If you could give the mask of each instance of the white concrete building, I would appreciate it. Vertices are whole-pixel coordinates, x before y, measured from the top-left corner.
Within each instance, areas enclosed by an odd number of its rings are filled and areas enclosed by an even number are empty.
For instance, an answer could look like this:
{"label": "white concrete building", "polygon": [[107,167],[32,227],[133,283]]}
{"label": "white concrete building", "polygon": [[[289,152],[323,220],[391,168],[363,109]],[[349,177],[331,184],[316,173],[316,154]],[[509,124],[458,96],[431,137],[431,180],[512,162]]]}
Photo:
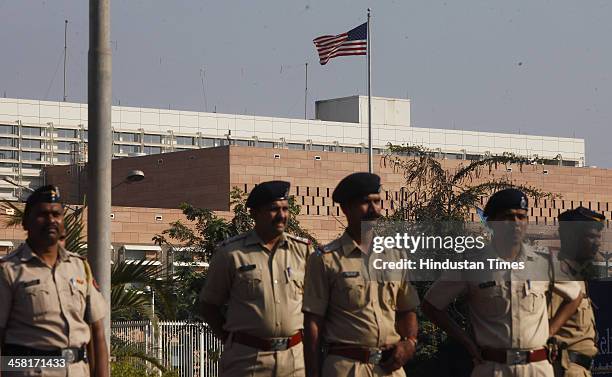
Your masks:
{"label": "white concrete building", "polygon": [[[232,144],[277,148],[342,151],[348,153],[364,153],[367,145],[367,97],[353,96],[316,102],[316,120],[311,120],[256,116],[114,106],[112,110],[113,150],[115,158],[143,154],[151,154]],[[8,177],[23,185],[35,187],[41,184],[41,166],[85,162],[88,136],[87,104],[0,98],[0,198],[16,199],[20,194],[19,190],[1,178]],[[381,152],[388,143],[421,145],[438,153],[446,158],[465,159],[476,159],[483,155],[510,152],[527,156],[536,156],[546,159],[548,164],[561,164],[571,166],[584,166],[585,148],[584,139],[426,128],[410,127],[410,100],[374,97],[372,103],[373,143],[377,153]]]}

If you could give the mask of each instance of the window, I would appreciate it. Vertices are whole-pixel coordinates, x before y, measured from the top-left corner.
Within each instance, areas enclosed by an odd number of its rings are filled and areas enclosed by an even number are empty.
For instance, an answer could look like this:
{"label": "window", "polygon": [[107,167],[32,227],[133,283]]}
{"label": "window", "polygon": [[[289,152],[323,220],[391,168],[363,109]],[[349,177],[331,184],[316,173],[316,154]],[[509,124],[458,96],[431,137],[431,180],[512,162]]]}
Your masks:
{"label": "window", "polygon": [[0,162],[0,168],[15,168],[16,166],[16,164],[12,163],[6,163],[2,162],[1,164]]}
{"label": "window", "polygon": [[21,147],[24,148],[41,148],[42,142],[41,140],[34,140],[26,139],[22,139],[21,142]]}
{"label": "window", "polygon": [[42,159],[42,153],[38,152],[22,152],[21,155],[22,160],[28,160],[37,161],[41,161]]}
{"label": "window", "polygon": [[12,147],[16,146],[16,142],[15,139],[9,138],[0,138],[0,147]]}
{"label": "window", "polygon": [[200,143],[202,148],[214,147],[215,145],[215,139],[206,138],[202,138]]}
{"label": "window", "polygon": [[234,143],[234,145],[241,146],[250,146],[250,141],[246,140],[235,140]]}
{"label": "window", "polygon": [[215,139],[215,145],[217,146],[221,146],[230,145],[232,141],[227,139]]}
{"label": "window", "polygon": [[121,151],[119,153],[129,154],[132,153],[138,153],[140,152],[140,148],[139,146],[131,145],[120,145],[119,151]]}
{"label": "window", "polygon": [[352,147],[342,147],[343,151],[343,152],[350,153],[359,153],[358,150],[360,148]]}
{"label": "window", "polygon": [[15,133],[14,129],[16,128],[12,125],[8,125],[0,124],[0,134],[13,134]]}
{"label": "window", "polygon": [[161,153],[161,147],[155,147],[145,146],[144,149],[144,153],[146,153],[148,155],[153,154],[157,154]]}
{"label": "window", "polygon": [[315,151],[322,151],[324,150],[324,146],[323,145],[313,144],[310,146],[310,150]]}
{"label": "window", "polygon": [[263,148],[272,148],[274,147],[274,143],[273,142],[263,141],[259,141],[258,143],[258,147]]}
{"label": "window", "polygon": [[41,128],[33,127],[22,127],[21,130],[21,134],[24,136],[41,136],[41,132],[42,130]]}
{"label": "window", "polygon": [[325,151],[329,151],[334,152],[338,150],[338,147],[337,147],[333,145],[325,145],[324,148]]}
{"label": "window", "polygon": [[[194,145],[194,138],[192,137],[181,136],[177,136],[176,139],[176,143],[179,145]],[[212,140],[210,139],[205,139],[208,140]]]}
{"label": "window", "polygon": [[140,250],[125,250],[124,253],[125,260],[139,260],[146,259],[146,251]]}
{"label": "window", "polygon": [[162,135],[153,135],[145,134],[144,137],[144,143],[148,143],[161,144],[162,137],[160,136]]}
{"label": "window", "polygon": [[113,138],[115,141],[132,142],[139,142],[139,135],[134,133],[121,133],[116,132],[113,134]]}
{"label": "window", "polygon": [[69,154],[58,154],[56,155],[57,159],[57,162],[64,163],[71,163],[72,161],[71,155]]}
{"label": "window", "polygon": [[77,134],[78,130],[70,129],[57,129],[57,137],[62,138],[77,138]]}
{"label": "window", "polygon": [[88,132],[87,130],[83,130],[81,136],[82,134],[82,140],[87,141],[88,139]]}
{"label": "window", "polygon": [[293,143],[289,143],[288,146],[289,149],[298,150],[303,150],[305,149],[305,145],[303,144]]}
{"label": "window", "polygon": [[62,150],[69,151],[73,150],[73,146],[76,146],[77,143],[75,142],[59,141],[60,142],[56,142],[57,149]]}
{"label": "window", "polygon": [[24,164],[22,163],[21,165],[22,169],[40,169],[40,166],[31,164]]}
{"label": "window", "polygon": [[1,150],[0,151],[0,159],[16,159],[16,153],[15,151]]}

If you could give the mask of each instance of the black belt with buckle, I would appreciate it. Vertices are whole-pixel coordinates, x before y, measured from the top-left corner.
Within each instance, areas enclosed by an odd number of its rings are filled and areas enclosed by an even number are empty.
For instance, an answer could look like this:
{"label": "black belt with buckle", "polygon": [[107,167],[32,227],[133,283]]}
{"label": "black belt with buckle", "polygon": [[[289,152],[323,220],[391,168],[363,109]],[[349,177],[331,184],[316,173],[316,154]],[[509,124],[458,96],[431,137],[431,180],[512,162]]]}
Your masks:
{"label": "black belt with buckle", "polygon": [[49,350],[42,350],[20,345],[10,344],[6,344],[1,347],[2,356],[29,356],[52,357],[61,357],[66,359],[67,363],[74,363],[82,361],[87,361],[85,347],[77,348],[74,347],[68,348]]}
{"label": "black belt with buckle", "polygon": [[578,352],[567,350],[569,358],[570,361],[583,367],[588,370],[592,370],[591,369],[593,365],[593,358]]}

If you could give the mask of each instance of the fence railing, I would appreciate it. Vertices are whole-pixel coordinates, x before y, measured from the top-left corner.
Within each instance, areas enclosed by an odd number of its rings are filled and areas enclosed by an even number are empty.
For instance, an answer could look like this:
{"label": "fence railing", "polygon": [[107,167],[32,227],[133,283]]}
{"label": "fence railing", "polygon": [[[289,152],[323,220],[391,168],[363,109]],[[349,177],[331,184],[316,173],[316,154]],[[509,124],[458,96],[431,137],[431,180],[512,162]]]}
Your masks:
{"label": "fence railing", "polygon": [[218,373],[218,362],[223,343],[214,337],[212,332],[204,323],[194,322],[171,322],[128,321],[124,322],[112,322],[112,336],[145,353],[158,359],[162,365],[175,371],[182,377],[216,377]]}

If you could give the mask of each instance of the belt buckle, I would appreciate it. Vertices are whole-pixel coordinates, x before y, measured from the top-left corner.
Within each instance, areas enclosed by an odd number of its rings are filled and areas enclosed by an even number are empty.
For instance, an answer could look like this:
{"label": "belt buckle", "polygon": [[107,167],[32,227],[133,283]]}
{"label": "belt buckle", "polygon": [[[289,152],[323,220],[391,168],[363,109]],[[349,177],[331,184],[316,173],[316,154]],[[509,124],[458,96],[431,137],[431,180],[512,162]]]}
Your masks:
{"label": "belt buckle", "polygon": [[369,352],[368,363],[377,365],[378,364],[379,364],[382,358],[382,351],[378,349],[377,350]]}
{"label": "belt buckle", "polygon": [[64,348],[66,349],[62,349],[61,352],[62,358],[64,358],[68,364],[69,364],[73,363],[76,359],[76,357],[75,350],[70,348]]}
{"label": "belt buckle", "polygon": [[515,350],[507,350],[506,353],[506,364],[510,365],[525,364],[526,364],[528,360],[528,356],[527,352]]}
{"label": "belt buckle", "polygon": [[287,338],[279,338],[275,339],[270,340],[270,347],[272,351],[279,351],[286,350],[288,347],[289,339]]}

